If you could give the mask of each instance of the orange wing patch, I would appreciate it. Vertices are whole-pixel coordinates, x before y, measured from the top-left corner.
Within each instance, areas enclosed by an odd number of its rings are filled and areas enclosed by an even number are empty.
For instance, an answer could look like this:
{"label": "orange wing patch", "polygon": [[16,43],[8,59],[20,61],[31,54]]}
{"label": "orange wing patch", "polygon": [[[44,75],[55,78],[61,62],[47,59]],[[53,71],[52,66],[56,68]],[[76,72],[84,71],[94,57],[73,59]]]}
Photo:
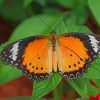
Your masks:
{"label": "orange wing patch", "polygon": [[86,62],[89,57],[87,53],[88,50],[86,49],[84,45],[80,40],[81,39],[73,37],[69,36],[71,37],[60,36],[59,39],[59,50],[58,50],[60,58],[59,56],[59,60],[60,64],[61,65],[57,66],[62,68],[59,68],[63,75],[63,77],[72,78],[78,77],[81,76],[79,75],[83,73],[80,72],[82,68],[83,70],[85,67]]}
{"label": "orange wing patch", "polygon": [[88,54],[87,53],[88,49],[85,48],[83,42],[79,40],[81,39],[73,37],[68,37],[60,36],[59,39],[60,44],[68,48],[72,51],[76,53],[76,54],[80,56],[80,58],[81,58],[85,61],[87,58],[88,60]]}
{"label": "orange wing patch", "polygon": [[22,64],[32,76],[34,80],[39,80],[43,79],[48,78],[52,71],[52,67],[51,62],[50,62],[52,58],[51,58],[50,54],[51,56],[51,51],[49,47],[49,42],[48,38],[44,38],[46,39],[41,39],[33,41],[29,43],[25,50],[25,52],[23,56],[23,64]]}

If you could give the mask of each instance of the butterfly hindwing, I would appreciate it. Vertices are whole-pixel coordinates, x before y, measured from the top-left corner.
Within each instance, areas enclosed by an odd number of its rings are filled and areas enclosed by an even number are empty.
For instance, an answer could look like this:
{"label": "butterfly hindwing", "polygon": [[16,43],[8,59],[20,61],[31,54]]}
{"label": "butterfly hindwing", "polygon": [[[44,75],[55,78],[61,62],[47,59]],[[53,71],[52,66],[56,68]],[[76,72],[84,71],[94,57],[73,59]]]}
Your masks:
{"label": "butterfly hindwing", "polygon": [[33,37],[29,37],[18,41],[11,44],[4,49],[0,54],[0,59],[4,61],[6,63],[16,67],[19,69],[21,69],[26,75],[27,76],[33,80],[40,80],[49,78],[51,74],[51,70],[52,71],[50,59],[51,59],[50,54],[51,51],[50,51],[48,43],[49,42],[48,37],[36,36],[31,36]]}
{"label": "butterfly hindwing", "polygon": [[84,34],[78,33],[80,34],[76,33],[68,33],[70,34],[66,34],[59,36],[59,56],[60,54],[59,60],[60,64],[59,69],[62,74],[63,77],[68,78],[75,78],[79,77],[85,73],[83,72],[86,72],[88,68],[94,60],[96,57],[97,59],[97,57],[100,52],[100,36],[93,35],[91,34],[92,35],[87,35],[83,33]]}

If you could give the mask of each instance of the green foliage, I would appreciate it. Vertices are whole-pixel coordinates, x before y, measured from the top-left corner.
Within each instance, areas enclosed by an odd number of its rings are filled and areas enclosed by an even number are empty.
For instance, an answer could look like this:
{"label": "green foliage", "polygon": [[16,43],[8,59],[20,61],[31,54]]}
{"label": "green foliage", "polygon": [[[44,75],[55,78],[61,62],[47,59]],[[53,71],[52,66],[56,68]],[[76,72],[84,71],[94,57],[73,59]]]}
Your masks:
{"label": "green foliage", "polygon": [[73,8],[74,4],[73,0],[65,0],[67,1],[63,0],[56,0],[58,3],[65,7],[69,8]]}
{"label": "green foliage", "polygon": [[48,35],[51,31],[54,25],[55,25],[55,21],[56,22],[60,19],[61,15],[58,14],[54,16],[52,15],[48,15],[44,14],[40,16],[34,16],[26,20],[21,24],[17,27],[13,33],[10,38],[11,42],[13,39],[13,41],[23,38],[30,36],[37,35]]}
{"label": "green foliage", "polygon": [[8,65],[3,64],[1,65],[0,66],[0,84],[3,84],[15,79],[21,76],[22,74],[22,72],[17,69],[14,68]]}
{"label": "green foliage", "polygon": [[33,0],[24,0],[23,2],[23,6],[25,7],[29,7],[27,6],[31,4]]}
{"label": "green foliage", "polygon": [[57,86],[60,82],[61,80],[61,76],[57,73],[53,73],[52,77],[50,79],[38,82],[34,82],[33,87],[34,85],[34,90],[32,95],[31,100],[34,100],[32,99],[36,100],[47,94],[53,90],[53,89],[57,87]]}
{"label": "green foliage", "polygon": [[[53,29],[55,29],[56,33],[59,35],[64,33],[73,32],[91,33],[91,32],[84,24],[89,16],[90,12],[89,11],[91,10],[92,13],[96,19],[96,20],[100,25],[100,16],[98,8],[99,4],[99,0],[95,1],[95,2],[92,0],[88,0],[88,2],[85,2],[85,0],[65,0],[67,1],[61,0],[52,1],[50,0],[46,1],[46,0],[21,0],[10,0],[10,5],[5,1],[5,2],[2,0],[0,2],[1,11],[0,9],[0,14],[10,21],[14,21],[17,22],[18,25],[12,33],[10,38],[8,42],[0,46],[0,51],[2,51],[4,47],[17,40],[19,40],[26,37],[36,35],[44,35],[48,36]],[[82,77],[78,79],[74,79],[72,80],[70,79],[66,80],[79,94],[81,97],[86,98],[90,95],[95,95],[100,92],[98,89],[90,85],[89,81],[90,79],[94,80],[97,85],[99,86],[100,84],[100,58],[99,58],[97,59],[96,59],[88,70],[86,74]],[[68,86],[64,87],[64,89],[60,88],[60,90],[54,90],[58,85],[61,81],[62,78],[60,74],[57,72],[58,73],[53,73],[52,77],[50,79],[42,81],[37,81],[33,83],[33,92],[31,97],[12,98],[6,100],[28,100],[26,99],[32,100],[36,100],[40,99],[45,95],[52,91],[54,91],[55,98],[59,98],[58,94],[61,96],[63,92],[61,91],[66,91],[68,90]],[[17,69],[14,68],[9,65],[7,65],[2,62],[0,62],[0,84],[4,84],[21,76],[22,74],[22,72]],[[65,13],[58,10],[60,7],[68,8],[69,9],[70,7],[70,12]],[[38,13],[40,15],[37,15],[37,11]],[[70,85],[69,88],[71,88]],[[20,24],[18,23],[21,22]]]}
{"label": "green foliage", "polygon": [[4,98],[0,99],[1,100],[29,100],[30,97],[18,97],[14,98],[12,98],[2,99]]}
{"label": "green foliage", "polygon": [[95,0],[97,1],[93,0],[88,0],[88,4],[90,9],[94,16],[99,25],[100,25],[100,0]]}
{"label": "green foliage", "polygon": [[5,0],[5,3],[1,9],[1,10],[0,14],[7,19],[12,20],[14,20],[19,21],[24,19],[27,18],[28,14],[27,16],[27,10],[23,8],[23,4],[22,0],[21,1],[19,0],[10,0],[8,3],[7,0]]}
{"label": "green foliage", "polygon": [[100,68],[98,67],[100,64],[100,58],[99,58],[94,61],[96,62],[93,62],[92,66],[89,70],[85,75],[84,77],[87,78],[91,79],[91,78],[95,79],[99,79],[100,81],[100,76],[99,78],[100,74]]}
{"label": "green foliage", "polygon": [[0,0],[0,11],[1,9],[1,8],[4,2],[4,0]]}
{"label": "green foliage", "polygon": [[[96,96],[99,92],[100,94],[100,89],[98,89],[94,87],[91,85],[90,84],[88,80],[86,80],[86,85],[87,95],[91,95]],[[100,83],[100,79],[94,79],[94,81],[99,87]]]}

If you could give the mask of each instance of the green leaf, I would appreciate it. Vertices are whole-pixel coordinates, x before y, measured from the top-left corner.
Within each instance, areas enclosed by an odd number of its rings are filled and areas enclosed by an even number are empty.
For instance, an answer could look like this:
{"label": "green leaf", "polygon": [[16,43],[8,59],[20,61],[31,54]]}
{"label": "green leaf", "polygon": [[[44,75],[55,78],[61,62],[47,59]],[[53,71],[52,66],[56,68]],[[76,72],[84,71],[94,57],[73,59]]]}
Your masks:
{"label": "green leaf", "polygon": [[74,79],[67,79],[67,82],[77,91],[80,96],[86,98],[88,95],[86,87],[86,81],[81,77],[82,78]]}
{"label": "green leaf", "polygon": [[47,5],[46,4],[46,0],[35,0],[36,2],[43,6]]}
{"label": "green leaf", "polygon": [[63,79],[58,86],[53,90],[53,94],[54,100],[62,100],[64,91],[66,87],[67,90],[68,92],[68,86],[69,88],[68,83],[65,87],[65,84],[63,84]]}
{"label": "green leaf", "polygon": [[54,15],[60,13],[58,14],[62,14],[62,12],[57,10],[57,9],[52,8],[48,7],[47,8],[43,10],[43,14],[44,13],[51,15]]}
{"label": "green leaf", "polygon": [[0,12],[1,10],[2,5],[3,7],[4,1],[4,0],[0,0]]}
{"label": "green leaf", "polygon": [[28,7],[28,5],[29,5],[35,0],[24,0],[23,3],[24,7]]}
{"label": "green leaf", "polygon": [[2,64],[0,61],[0,85],[3,84],[4,84],[10,81],[11,80],[13,80],[21,76],[22,74],[22,72],[21,71],[10,66],[5,64]]}
{"label": "green leaf", "polygon": [[5,2],[2,8],[1,9],[1,13],[0,11],[1,16],[5,17],[6,19],[19,21],[21,20],[25,20],[23,19],[27,18],[28,14],[27,16],[27,10],[23,8],[23,1],[21,0],[10,0],[9,3],[5,0]]}
{"label": "green leaf", "polygon": [[86,74],[85,73],[84,78],[85,78],[92,79],[90,78],[95,79],[100,79],[99,75],[100,77],[100,66],[99,68],[100,64],[100,58],[99,58],[97,59],[96,59],[88,70]]}
{"label": "green leaf", "polygon": [[[90,95],[95,96],[100,93],[100,88],[95,88],[95,87],[90,84],[88,79],[86,80],[85,78],[86,82],[85,85],[86,83],[86,85],[88,96]],[[95,79],[91,78],[95,83],[98,87],[100,87],[100,79]],[[99,76],[100,76],[100,75],[99,74]]]}
{"label": "green leaf", "polygon": [[[70,24],[70,20],[71,18],[71,24],[72,22],[76,24],[83,25],[86,21],[87,17],[88,19],[88,14],[87,3],[83,0],[58,0],[56,1],[68,8],[71,8],[69,15],[70,19],[69,18],[69,22]],[[71,14],[71,15],[70,16],[70,14]]]}
{"label": "green leaf", "polygon": [[69,8],[73,8],[74,4],[75,1],[73,0],[56,0],[58,3],[65,7]]}
{"label": "green leaf", "polygon": [[94,16],[99,25],[100,25],[100,0],[95,0],[97,1],[93,0],[88,0],[88,4],[90,9]]}
{"label": "green leaf", "polygon": [[12,34],[10,38],[10,40],[14,40],[13,41],[24,38],[29,36],[40,35],[46,35],[51,34],[49,33],[53,30],[52,29],[57,21],[61,18],[62,15],[57,15],[59,14],[53,15],[44,15],[46,14],[39,16],[35,16],[30,18],[26,20],[18,26],[14,32]]}
{"label": "green leaf", "polygon": [[[91,32],[87,27],[82,25],[78,25],[74,23],[73,22],[73,18],[72,17],[67,19],[66,19],[62,22],[60,22],[59,27],[60,34],[61,33],[66,33],[73,32],[77,32],[80,33],[78,32],[85,33],[91,33]],[[72,23],[71,21],[72,19]],[[69,22],[70,20],[70,24]]]}
{"label": "green leaf", "polygon": [[8,98],[2,99],[4,98],[0,99],[1,100],[29,100],[31,98],[27,96],[28,97],[20,97],[12,98]]}
{"label": "green leaf", "polygon": [[32,100],[37,100],[41,98],[43,96],[47,94],[55,88],[57,87],[57,86],[60,82],[62,78],[61,75],[60,75],[57,73],[53,73],[52,77],[50,79],[38,82],[34,82],[33,87],[33,93],[31,99]]}
{"label": "green leaf", "polygon": [[[99,93],[100,93],[100,89],[98,89],[92,86],[89,82],[90,79],[86,79],[88,78],[80,77],[82,78],[70,80],[70,79],[67,80],[70,85],[78,92],[80,96],[84,98],[84,100],[86,100],[90,95],[95,96]],[[96,81],[94,82],[98,85],[96,86],[100,86],[100,79],[98,80],[96,80],[92,78],[91,79]]]}

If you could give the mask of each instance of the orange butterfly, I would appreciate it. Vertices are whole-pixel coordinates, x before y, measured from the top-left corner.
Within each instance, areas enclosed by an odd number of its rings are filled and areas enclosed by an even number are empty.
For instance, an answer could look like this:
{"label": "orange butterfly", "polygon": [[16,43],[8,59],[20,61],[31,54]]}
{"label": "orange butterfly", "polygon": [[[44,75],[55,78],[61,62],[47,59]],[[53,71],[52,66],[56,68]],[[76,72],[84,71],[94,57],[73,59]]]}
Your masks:
{"label": "orange butterfly", "polygon": [[75,32],[71,33],[65,34],[58,36],[54,33],[52,33],[50,37],[44,36],[32,36],[18,41],[11,44],[4,49],[0,54],[0,59],[4,61],[5,63],[10,64],[22,70],[27,77],[33,80],[43,80],[49,78],[52,74],[53,70],[55,72],[57,71],[61,73],[64,78],[77,78],[84,74],[84,73],[93,61],[94,61],[98,54],[100,54],[100,36],[90,34],[88,35],[80,33],[76,33]]}

